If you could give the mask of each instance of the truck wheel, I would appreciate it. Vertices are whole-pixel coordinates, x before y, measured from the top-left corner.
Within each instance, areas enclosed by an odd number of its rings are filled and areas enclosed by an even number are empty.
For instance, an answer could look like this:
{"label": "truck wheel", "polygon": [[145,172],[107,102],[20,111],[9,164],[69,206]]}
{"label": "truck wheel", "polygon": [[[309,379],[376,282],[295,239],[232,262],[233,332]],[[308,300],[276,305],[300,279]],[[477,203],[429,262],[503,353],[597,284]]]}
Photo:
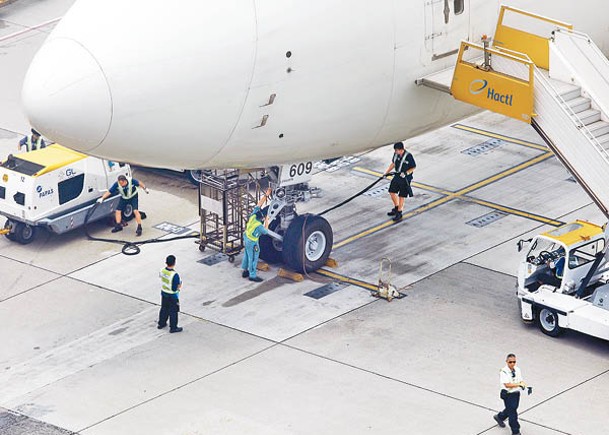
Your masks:
{"label": "truck wheel", "polygon": [[283,242],[283,258],[286,265],[295,271],[300,272],[304,271],[309,272],[314,271],[322,267],[326,262],[330,254],[333,243],[333,233],[330,225],[323,217],[312,214],[306,214],[297,217],[292,221],[286,232]]}
{"label": "truck wheel", "polygon": [[126,222],[127,222],[133,219],[134,215],[133,208],[131,204],[126,204],[122,211],[121,210],[122,220]]}
{"label": "truck wheel", "polygon": [[537,314],[537,319],[540,330],[545,334],[554,337],[556,337],[561,334],[562,330],[559,325],[558,320],[558,314],[553,310],[546,308],[541,308]]}
{"label": "truck wheel", "polygon": [[[4,229],[7,229],[11,227],[15,227],[17,224],[17,223],[12,221],[9,219],[7,219],[4,225]],[[14,232],[10,232],[6,234],[6,238],[11,241],[15,241],[17,240],[16,235]]]}
{"label": "truck wheel", "polygon": [[198,186],[200,186],[199,185],[203,179],[203,171],[201,170],[186,170],[186,175],[188,179],[193,185]]}
{"label": "truck wheel", "polygon": [[18,223],[15,232],[16,240],[20,243],[25,245],[31,243],[35,238],[37,232],[37,228],[23,223]]}

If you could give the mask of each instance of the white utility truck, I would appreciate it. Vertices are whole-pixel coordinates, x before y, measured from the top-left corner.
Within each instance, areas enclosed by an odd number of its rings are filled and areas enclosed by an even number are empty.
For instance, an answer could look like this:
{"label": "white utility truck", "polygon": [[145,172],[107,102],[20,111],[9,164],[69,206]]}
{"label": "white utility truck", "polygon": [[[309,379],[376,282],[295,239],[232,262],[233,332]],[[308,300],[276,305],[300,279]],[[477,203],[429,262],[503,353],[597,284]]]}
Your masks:
{"label": "white utility truck", "polygon": [[[2,233],[11,240],[24,244],[33,241],[39,228],[46,228],[55,233],[61,234],[83,225],[87,216],[90,222],[112,215],[118,204],[119,196],[113,196],[94,208],[96,201],[117,179],[119,175],[131,176],[130,166],[88,156],[55,144],[42,149],[10,156],[0,164],[0,215],[7,217]],[[130,210],[124,210],[124,219],[129,219]]]}
{"label": "white utility truck", "polygon": [[536,236],[532,239],[519,241],[517,249],[522,250],[525,243],[530,243],[530,247],[520,262],[518,274],[518,297],[520,301],[522,319],[526,322],[536,321],[541,331],[550,336],[557,336],[565,329],[571,329],[609,341],[609,270],[606,254],[606,234],[604,228],[581,219]]}

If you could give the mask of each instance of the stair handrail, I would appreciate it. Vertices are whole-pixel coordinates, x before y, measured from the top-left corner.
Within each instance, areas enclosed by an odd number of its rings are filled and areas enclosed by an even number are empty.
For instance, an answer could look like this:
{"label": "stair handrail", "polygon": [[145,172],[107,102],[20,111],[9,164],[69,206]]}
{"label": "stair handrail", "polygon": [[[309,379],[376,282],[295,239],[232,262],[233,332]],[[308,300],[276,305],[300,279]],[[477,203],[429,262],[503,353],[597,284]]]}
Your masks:
{"label": "stair handrail", "polygon": [[558,20],[534,13],[521,9],[507,5],[501,5],[498,21],[498,26],[506,26],[503,23],[505,15],[505,12],[511,12],[550,23],[551,24],[562,27],[568,29],[572,29],[573,25],[569,23]]}
{"label": "stair handrail", "polygon": [[574,122],[575,127],[581,131],[583,130],[584,135],[607,164],[609,164],[609,153],[605,150],[592,133],[570,106],[568,104],[548,79],[541,73],[537,67],[535,67],[536,76],[538,83],[543,83],[544,87],[552,91],[551,97],[558,103],[562,109]]}
{"label": "stair handrail", "polygon": [[[583,32],[573,30],[557,28],[553,33],[559,33],[580,38],[581,39],[585,39],[592,51],[598,58],[601,62],[605,64],[609,67],[609,61],[605,55],[595,43],[589,35]],[[609,78],[595,67],[597,66],[593,63],[594,69],[598,72],[600,77],[607,83],[609,84]],[[586,52],[580,49],[580,52],[588,59],[590,59]],[[554,35],[552,39],[555,39]]]}
{"label": "stair handrail", "polygon": [[504,21],[507,12],[528,17],[547,24],[556,28],[574,29],[571,24],[513,7],[502,4],[494,34],[493,43],[494,46],[500,46],[522,52],[527,52],[536,65],[549,70],[549,37],[545,37],[525,30],[506,25]]}

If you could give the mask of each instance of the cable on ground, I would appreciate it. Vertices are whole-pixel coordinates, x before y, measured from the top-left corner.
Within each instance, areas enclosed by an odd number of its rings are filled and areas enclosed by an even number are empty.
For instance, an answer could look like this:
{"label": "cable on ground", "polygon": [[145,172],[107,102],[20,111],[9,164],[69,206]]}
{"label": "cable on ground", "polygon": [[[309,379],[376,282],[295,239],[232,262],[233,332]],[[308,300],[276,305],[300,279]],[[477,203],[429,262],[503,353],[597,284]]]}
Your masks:
{"label": "cable on ground", "polygon": [[99,205],[99,203],[95,203],[93,207],[88,211],[85,217],[84,226],[85,234],[89,240],[110,243],[121,244],[123,245],[121,252],[125,255],[138,255],[141,251],[140,246],[147,244],[168,242],[178,240],[192,238],[199,238],[198,234],[192,234],[163,239],[148,239],[134,242],[130,241],[114,239],[101,238],[90,235],[88,228],[88,221],[95,210]]}

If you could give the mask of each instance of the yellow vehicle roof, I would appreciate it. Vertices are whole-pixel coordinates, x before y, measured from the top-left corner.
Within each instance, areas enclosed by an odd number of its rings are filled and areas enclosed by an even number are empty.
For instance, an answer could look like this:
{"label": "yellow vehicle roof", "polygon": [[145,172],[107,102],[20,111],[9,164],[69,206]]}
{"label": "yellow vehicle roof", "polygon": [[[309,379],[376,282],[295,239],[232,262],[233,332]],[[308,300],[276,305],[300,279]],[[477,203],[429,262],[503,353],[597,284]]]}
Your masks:
{"label": "yellow vehicle roof", "polygon": [[69,149],[58,144],[54,144],[41,149],[15,155],[20,159],[43,166],[45,167],[33,175],[38,176],[45,174],[83,159],[87,157],[86,155]]}
{"label": "yellow vehicle roof", "polygon": [[567,246],[578,244],[585,241],[593,239],[604,231],[602,227],[598,225],[582,220],[577,220],[574,222],[568,223],[550,231],[543,233],[542,235],[548,238],[556,240],[561,242]]}

